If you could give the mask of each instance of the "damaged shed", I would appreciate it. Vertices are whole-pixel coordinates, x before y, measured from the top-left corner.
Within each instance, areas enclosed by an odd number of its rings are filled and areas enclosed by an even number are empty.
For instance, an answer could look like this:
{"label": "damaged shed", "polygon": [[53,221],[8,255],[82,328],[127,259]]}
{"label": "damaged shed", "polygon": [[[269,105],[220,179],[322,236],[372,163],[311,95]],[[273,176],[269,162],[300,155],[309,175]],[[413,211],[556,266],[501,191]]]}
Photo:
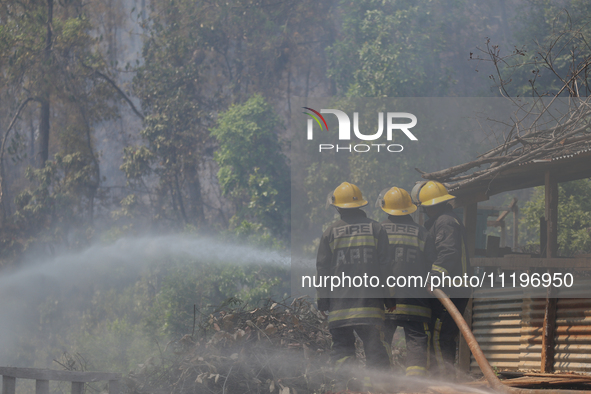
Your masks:
{"label": "damaged shed", "polygon": [[[470,162],[431,173],[422,173],[423,178],[444,183],[451,194],[457,197],[454,201],[455,208],[462,207],[472,265],[479,273],[494,274],[495,282],[487,288],[475,289],[473,298],[466,311],[465,317],[491,365],[499,370],[591,373],[591,279],[584,272],[591,269],[591,256],[558,257],[558,183],[591,177],[591,109],[588,100],[580,98],[561,99],[555,98],[527,103],[515,101],[516,109],[498,145]],[[497,194],[544,185],[545,197],[545,215],[540,220],[540,251],[539,255],[519,254],[513,251],[492,257],[486,257],[475,255],[477,231],[478,204]],[[513,273],[517,279],[521,273],[532,274],[571,273],[573,285],[522,287],[507,280]],[[463,339],[460,348],[460,365],[465,371],[478,369]],[[504,273],[504,287],[496,283],[497,278]]]}

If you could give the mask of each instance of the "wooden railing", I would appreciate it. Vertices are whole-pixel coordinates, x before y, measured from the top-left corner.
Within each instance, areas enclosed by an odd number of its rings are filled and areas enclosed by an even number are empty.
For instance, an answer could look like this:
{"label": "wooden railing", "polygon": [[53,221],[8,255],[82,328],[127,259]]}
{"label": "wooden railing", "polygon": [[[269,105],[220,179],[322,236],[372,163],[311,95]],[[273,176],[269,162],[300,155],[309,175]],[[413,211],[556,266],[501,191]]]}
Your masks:
{"label": "wooden railing", "polygon": [[71,394],[82,394],[86,382],[109,381],[109,394],[119,394],[119,381],[121,378],[121,374],[115,373],[93,372],[63,371],[44,369],[5,367],[0,367],[0,375],[2,375],[2,394],[15,394],[16,390],[16,379],[31,379],[36,380],[36,394],[49,394],[49,381],[62,381],[71,382]]}

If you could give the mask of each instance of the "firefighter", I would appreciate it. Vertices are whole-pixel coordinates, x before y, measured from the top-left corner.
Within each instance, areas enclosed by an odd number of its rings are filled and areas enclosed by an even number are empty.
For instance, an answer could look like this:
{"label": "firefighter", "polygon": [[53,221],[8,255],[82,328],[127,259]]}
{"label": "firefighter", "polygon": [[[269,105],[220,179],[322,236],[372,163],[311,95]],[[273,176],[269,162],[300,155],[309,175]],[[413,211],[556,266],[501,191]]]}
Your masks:
{"label": "firefighter", "polygon": [[[435,241],[436,257],[430,273],[432,277],[439,276],[442,281],[441,289],[448,294],[459,311],[463,313],[467,305],[471,290],[463,280],[460,286],[449,285],[451,280],[442,278],[464,277],[471,274],[465,238],[465,229],[460,218],[455,214],[449,202],[456,197],[450,195],[443,184],[433,181],[428,181],[418,187],[418,199],[423,210],[430,219],[424,224]],[[431,328],[432,334],[433,352],[437,367],[435,374],[443,378],[455,377],[454,363],[456,356],[456,340],[459,330],[449,313],[437,299],[432,298],[432,324]]]}
{"label": "firefighter", "polygon": [[[412,202],[410,196],[404,189],[393,187],[383,191],[378,198],[376,205],[389,215],[381,224],[388,234],[390,254],[393,270],[391,275],[397,278],[404,278],[405,282],[399,281],[399,286],[393,288],[396,299],[395,309],[386,312],[385,328],[386,342],[391,343],[397,327],[403,327],[404,331],[407,351],[406,360],[406,376],[427,376],[429,353],[431,310],[429,295],[425,287],[427,277],[435,256],[435,248],[433,240],[424,227],[416,224],[410,215],[418,209]],[[410,278],[415,278],[414,283],[406,283]]]}
{"label": "firefighter", "polygon": [[[378,276],[381,282],[388,260],[388,235],[379,223],[367,217],[364,211],[360,209],[368,204],[358,187],[345,181],[328,196],[328,203],[336,208],[340,215],[340,219],[328,227],[321,238],[317,256],[317,273],[320,278],[331,276],[342,278],[349,277]],[[328,312],[328,327],[332,336],[331,360],[336,371],[349,362],[355,359],[355,332],[363,342],[366,358],[366,367],[378,369],[390,369],[390,347],[384,341],[383,327],[384,317],[384,305],[393,306],[384,297],[387,293],[387,287],[356,286],[344,283],[343,286],[335,288],[331,291],[330,287],[318,287],[318,310]]]}

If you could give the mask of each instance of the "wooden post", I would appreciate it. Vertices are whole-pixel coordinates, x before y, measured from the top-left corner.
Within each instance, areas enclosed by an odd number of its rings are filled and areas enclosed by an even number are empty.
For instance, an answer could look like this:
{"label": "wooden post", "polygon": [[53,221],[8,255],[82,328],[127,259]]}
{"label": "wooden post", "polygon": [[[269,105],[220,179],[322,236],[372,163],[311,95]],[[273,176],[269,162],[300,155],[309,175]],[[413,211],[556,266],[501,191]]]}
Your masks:
{"label": "wooden post", "polygon": [[116,373],[69,371],[60,371],[44,369],[27,368],[5,367],[0,367],[0,374],[3,378],[2,387],[2,394],[15,394],[16,379],[31,379],[36,380],[36,394],[49,394],[49,381],[62,381],[71,382],[71,394],[82,394],[84,391],[84,386],[85,382],[105,381],[109,381],[109,394],[119,394],[121,375]]}
{"label": "wooden post", "polygon": [[500,235],[501,233],[500,242],[500,247],[503,248],[506,246],[506,224],[504,220],[500,222],[499,221],[500,229]]}
{"label": "wooden post", "polygon": [[556,257],[558,248],[557,241],[558,204],[558,184],[554,175],[548,171],[545,175],[545,216],[547,223],[547,228],[546,257]]}
{"label": "wooden post", "polygon": [[84,384],[84,382],[72,382],[71,387],[71,394],[83,394]]}
{"label": "wooden post", "polygon": [[519,222],[518,217],[519,209],[516,203],[513,209],[513,251],[517,253],[518,241],[518,230]]}
{"label": "wooden post", "polygon": [[49,381],[47,380],[36,380],[36,389],[35,393],[38,394],[49,394]]}
{"label": "wooden post", "polygon": [[548,287],[547,292],[546,302],[543,325],[542,349],[541,356],[541,373],[552,373],[554,370],[554,357],[556,314],[556,305],[557,299],[553,295],[553,291],[552,287]]}
{"label": "wooden post", "polygon": [[3,374],[2,381],[2,394],[15,394],[16,390],[16,379],[17,378],[4,375]]}
{"label": "wooden post", "polygon": [[[464,206],[464,225],[466,229],[466,245],[469,257],[473,257],[475,253],[475,249],[477,221],[477,203],[471,203]],[[470,364],[471,352],[467,343],[463,336],[460,335],[458,363],[458,366],[461,371],[469,372],[470,368]],[[472,299],[470,299],[466,307],[464,314],[464,318],[470,328],[472,323]]]}
{"label": "wooden post", "polygon": [[[557,256],[557,239],[558,203],[558,184],[554,175],[548,171],[545,175],[545,211],[547,235],[546,248],[546,258],[552,258]],[[556,321],[556,299],[552,287],[548,287],[546,301],[543,325],[543,330],[541,360],[541,373],[549,373],[553,372],[554,362],[555,331]]]}
{"label": "wooden post", "polygon": [[540,225],[539,229],[540,235],[540,257],[548,257],[546,256],[547,242],[547,223],[545,217],[541,217],[540,220]]}

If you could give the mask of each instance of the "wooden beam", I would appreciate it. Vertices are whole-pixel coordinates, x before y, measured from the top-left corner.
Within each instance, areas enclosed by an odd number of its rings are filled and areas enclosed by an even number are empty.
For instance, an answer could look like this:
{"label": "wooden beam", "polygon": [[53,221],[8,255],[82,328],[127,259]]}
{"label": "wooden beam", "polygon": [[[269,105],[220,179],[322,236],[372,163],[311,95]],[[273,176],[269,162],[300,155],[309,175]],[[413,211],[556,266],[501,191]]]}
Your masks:
{"label": "wooden beam", "polygon": [[497,219],[497,221],[501,221],[505,219],[506,216],[511,212],[512,212],[517,202],[517,198],[514,197],[512,201],[512,202],[507,210],[501,213]]}
{"label": "wooden beam", "polygon": [[121,374],[117,373],[95,372],[89,371],[85,372],[77,371],[64,371],[44,369],[9,367],[0,367],[0,375],[6,377],[42,380],[88,382],[102,381],[119,380],[121,379]]}
{"label": "wooden beam", "polygon": [[502,247],[506,246],[506,230],[505,226],[506,224],[504,220],[509,213],[513,212],[513,249],[517,248],[518,234],[518,219],[517,217],[518,213],[517,198],[514,197],[512,202],[509,207],[500,209],[498,209],[503,211],[496,220],[492,221],[491,220],[487,221],[487,226],[492,227],[501,227],[501,241],[500,246]]}
{"label": "wooden beam", "polygon": [[501,212],[503,212],[509,210],[511,209],[507,206],[501,206],[483,205],[479,205],[479,208],[482,210],[495,210]]}
{"label": "wooden beam", "polygon": [[451,204],[453,208],[463,207],[472,204],[477,204],[478,202],[485,201],[489,200],[489,196],[483,192],[479,192],[471,194],[464,196],[458,197],[452,201],[451,199]]}
{"label": "wooden beam", "polygon": [[[546,258],[553,258],[557,256],[558,246],[557,240],[558,214],[558,183],[554,172],[545,171],[545,215],[547,222],[547,231],[546,254]],[[542,349],[541,360],[541,373],[548,373],[553,372],[554,366],[554,355],[556,316],[556,299],[553,295],[553,288],[549,286],[547,293],[543,325]],[[552,271],[548,270],[549,274]]]}
{"label": "wooden beam", "polygon": [[541,373],[551,373],[554,369],[554,356],[556,317],[556,308],[557,300],[554,296],[552,287],[548,287],[547,293],[544,317],[543,326],[542,346],[541,357]]}

